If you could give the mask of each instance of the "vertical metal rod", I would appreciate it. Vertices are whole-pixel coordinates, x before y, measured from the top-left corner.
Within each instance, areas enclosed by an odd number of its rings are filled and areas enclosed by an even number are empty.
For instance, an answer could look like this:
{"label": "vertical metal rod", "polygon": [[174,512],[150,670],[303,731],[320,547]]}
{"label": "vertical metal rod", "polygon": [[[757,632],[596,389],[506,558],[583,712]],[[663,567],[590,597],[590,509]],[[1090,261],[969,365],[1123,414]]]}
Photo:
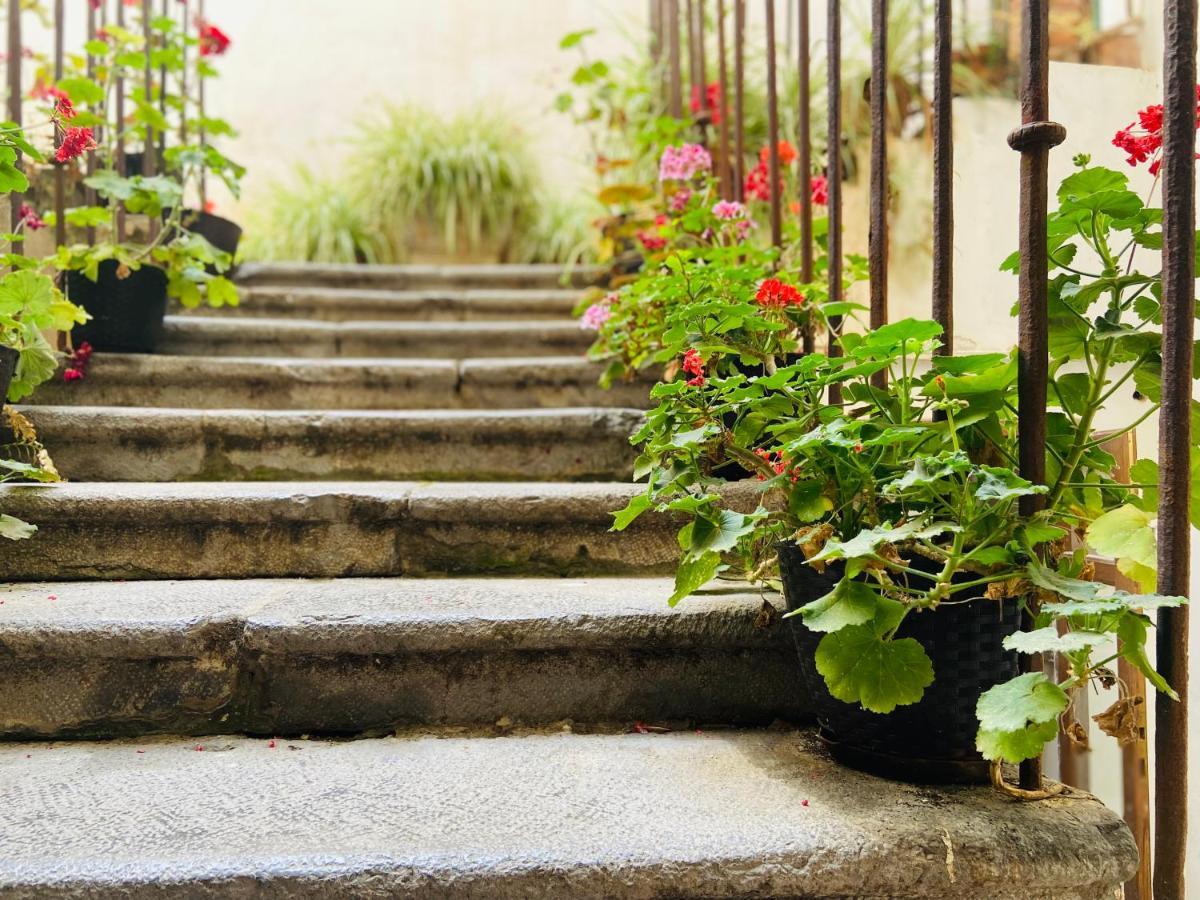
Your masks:
{"label": "vertical metal rod", "polygon": [[[888,202],[889,192],[887,146],[888,119],[887,114],[888,80],[887,50],[888,0],[872,0],[872,30],[870,96],[871,140],[870,199],[870,213],[868,260],[869,264],[870,328],[876,329],[887,323],[888,315]],[[887,373],[881,372],[871,379],[877,384],[883,384]]]}
{"label": "vertical metal rod", "polygon": [[[797,145],[799,172],[799,203],[801,250],[801,281],[807,284],[813,280],[813,209],[811,185],[812,171],[810,84],[810,9],[809,0],[798,0],[797,51],[798,91],[798,122]],[[806,341],[811,343],[811,335],[806,335]]]}
{"label": "vertical metal rod", "polygon": [[[842,176],[841,153],[841,25],[840,0],[827,0],[827,141],[828,223],[827,254],[828,300],[834,302],[842,300]],[[831,316],[829,320],[828,355],[834,357],[842,355],[839,340],[842,324],[842,316]],[[832,385],[830,391],[830,402],[836,404],[841,402],[840,386]]]}
{"label": "vertical metal rod", "polygon": [[736,200],[744,203],[745,161],[744,133],[745,128],[744,83],[744,55],[745,33],[745,0],[735,0],[735,30],[734,45],[735,67],[735,138],[734,161],[734,188]]}
{"label": "vertical metal rod", "polygon": [[[113,126],[116,132],[115,163],[117,173],[124,177],[127,173],[123,125],[125,117],[125,81],[122,68],[118,68],[114,86],[115,94],[115,111]],[[123,203],[115,199],[111,201],[116,205],[116,236],[118,242],[123,242],[126,235],[125,207]],[[118,0],[116,7],[116,23],[119,28],[124,28],[124,0]]]}
{"label": "vertical metal rod", "polygon": [[[206,129],[204,125],[206,114],[205,89],[205,78],[198,73],[197,80],[197,106],[200,123],[198,127],[198,139],[200,144],[206,144]],[[208,200],[207,187],[207,168],[201,165],[199,173],[200,210],[206,212]],[[205,18],[205,0],[198,0],[198,8],[195,23],[198,31]]]}
{"label": "vertical metal rod", "polygon": [[662,0],[648,0],[648,19],[650,35],[649,49],[652,62],[656,68],[661,59],[662,47]]}
{"label": "vertical metal rod", "polygon": [[719,100],[718,116],[719,150],[719,178],[721,197],[726,200],[733,199],[736,194],[731,183],[731,175],[729,119],[728,82],[726,39],[726,15],[725,0],[717,0],[718,32]]}
{"label": "vertical metal rod", "polygon": [[666,0],[669,62],[669,88],[668,111],[671,116],[678,119],[682,117],[681,50],[680,45],[679,0]]}
{"label": "vertical metal rod", "polygon": [[780,183],[779,136],[776,73],[775,10],[773,0],[764,0],[766,20],[767,93],[768,129],[768,174],[770,186],[770,219],[772,244],[777,248],[782,247],[782,209]]}
{"label": "vertical metal rod", "polygon": [[686,0],[685,9],[685,18],[687,30],[688,77],[688,101],[690,110],[691,104],[697,101],[699,79],[697,61],[697,47],[695,23],[695,0]]}
{"label": "vertical metal rod", "polygon": [[953,171],[954,160],[952,110],[952,0],[936,0],[935,10],[933,112],[933,231],[932,316],[943,328],[942,347],[938,353],[951,356],[954,352],[953,321],[953,242],[954,238]]}
{"label": "vertical metal rod", "polygon": [[[1164,3],[1164,108],[1162,165],[1163,205],[1162,302],[1162,400],[1159,423],[1158,591],[1170,595],[1188,595],[1190,575],[1190,540],[1189,507],[1192,381],[1195,291],[1195,137],[1197,122],[1197,0],[1174,0]],[[1155,703],[1155,834],[1153,884],[1155,900],[1184,900],[1188,807],[1188,681],[1189,615],[1187,606],[1159,611],[1157,641],[1157,669],[1180,695],[1177,702],[1158,692]]]}
{"label": "vertical metal rod", "polygon": [[[97,30],[96,9],[90,2],[87,6],[87,42],[95,41]],[[89,52],[86,57],[86,71],[89,81],[95,78],[95,57]],[[88,177],[94,174],[96,163],[96,154],[89,152],[85,165],[85,170]],[[92,206],[96,205],[96,192],[88,186],[85,190],[85,201],[87,205]],[[95,244],[96,231],[93,226],[88,226],[86,230],[86,241],[90,245]],[[100,129],[96,128],[98,138]]]}
{"label": "vertical metal rod", "polygon": [[[143,76],[144,92],[144,102],[149,106],[153,106],[153,94],[154,90],[153,69],[151,62],[151,55],[153,47],[153,40],[151,26],[152,11],[151,6],[151,0],[142,0],[141,4],[145,63]],[[153,129],[147,123],[145,134],[143,164],[143,176],[153,176],[156,171],[155,148]]]}
{"label": "vertical metal rod", "polygon": [[[183,39],[181,44],[182,62],[180,73],[180,96],[181,100],[180,127],[180,145],[186,145],[188,140],[188,112],[190,98],[188,94],[188,74],[189,51],[186,39],[190,36],[188,8],[185,2],[181,7],[181,27]],[[664,0],[659,0],[660,4]]]}
{"label": "vertical metal rod", "polygon": [[696,0],[696,22],[695,29],[697,48],[698,95],[701,119],[711,119],[711,111],[707,93],[708,77],[708,70],[705,39],[705,0]]}
{"label": "vertical metal rod", "polygon": [[[7,9],[7,83],[8,87],[7,110],[7,118],[19,127],[22,121],[22,59],[21,4],[16,0],[10,0]],[[14,192],[9,194],[11,213],[11,231],[17,232],[21,219],[19,209],[24,195]],[[22,168],[19,151],[14,164],[18,169]]]}
{"label": "vertical metal rod", "polygon": [[[66,244],[65,197],[65,170],[62,164],[55,165],[54,180],[55,239],[57,247]],[[63,77],[65,16],[64,0],[54,0],[54,77],[57,84]],[[55,145],[56,149],[61,145],[63,133],[61,127],[55,127]]]}
{"label": "vertical metal rod", "polygon": [[[159,109],[166,121],[168,112],[167,96],[168,92],[167,87],[168,73],[165,61],[159,67],[158,77],[160,86]],[[158,136],[158,159],[164,161],[163,167],[165,171],[165,157],[167,134],[168,129],[164,129]],[[160,16],[165,19],[169,17],[170,0],[161,0]]]}
{"label": "vertical metal rod", "polygon": [[[1019,251],[1021,260],[1019,282],[1018,393],[1019,469],[1023,477],[1037,484],[1045,483],[1045,458],[1048,358],[1047,287],[1047,173],[1049,150],[1065,138],[1065,128],[1049,120],[1048,83],[1048,24],[1049,0],[1024,0],[1021,30],[1021,76],[1019,93],[1023,125],[1008,136],[1008,144],[1021,153],[1019,221]],[[1041,757],[1020,765],[1020,784],[1026,790],[1040,790],[1042,778]],[[1040,495],[1020,498],[1021,514],[1030,516],[1043,506]],[[1026,658],[1027,671],[1042,671],[1042,657],[1034,655]],[[1027,613],[1022,624],[1025,629],[1032,628],[1032,616]]]}

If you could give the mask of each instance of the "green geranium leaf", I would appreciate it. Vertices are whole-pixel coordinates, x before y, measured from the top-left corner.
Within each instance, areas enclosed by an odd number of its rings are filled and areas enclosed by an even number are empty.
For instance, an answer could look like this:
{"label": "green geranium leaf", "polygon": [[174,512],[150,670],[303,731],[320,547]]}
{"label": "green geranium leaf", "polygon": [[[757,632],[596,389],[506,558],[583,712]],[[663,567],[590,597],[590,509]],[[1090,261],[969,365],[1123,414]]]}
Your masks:
{"label": "green geranium leaf", "polygon": [[31,538],[37,532],[37,527],[7,514],[0,514],[0,536],[10,540],[19,540]]}
{"label": "green geranium leaf", "polygon": [[814,521],[833,508],[833,503],[824,493],[824,480],[815,478],[799,480],[791,486],[789,497],[789,512],[795,517],[797,521],[802,523]]}
{"label": "green geranium leaf", "polygon": [[712,552],[720,553],[733,550],[741,538],[753,532],[758,516],[737,513],[730,510],[719,510],[715,519],[707,515],[699,516],[694,520],[689,551],[692,555],[706,554]]}
{"label": "green geranium leaf", "polygon": [[1085,631],[1073,631],[1060,635],[1054,625],[1027,632],[1017,632],[1004,639],[1003,646],[1008,649],[1027,654],[1046,652],[1075,652],[1091,648],[1112,638],[1108,634]]}
{"label": "green geranium leaf", "polygon": [[842,578],[830,593],[800,608],[798,611],[808,629],[819,632],[834,632],[851,625],[865,624],[874,620],[879,602],[879,598],[875,591],[866,583],[848,578]]}
{"label": "green geranium leaf", "polygon": [[987,759],[992,760],[999,759],[1015,764],[1024,760],[1040,756],[1046,743],[1055,739],[1058,733],[1058,721],[1049,721],[1010,731],[987,730],[979,729],[976,740],[976,749]]}
{"label": "green geranium leaf", "polygon": [[913,520],[895,528],[885,526],[864,530],[848,541],[829,541],[819,554],[811,558],[812,563],[834,559],[853,559],[873,556],[877,549],[886,544],[894,544],[913,539],[926,539],[959,530],[959,526],[949,522],[938,522],[928,523],[924,520]]}
{"label": "green geranium leaf", "polygon": [[982,731],[1014,732],[1029,725],[1055,721],[1070,703],[1066,692],[1041,672],[1028,672],[991,688],[980,697],[977,704],[977,715]]}
{"label": "green geranium leaf", "polygon": [[638,494],[631,498],[625,508],[614,513],[614,523],[611,530],[616,531],[622,531],[651,506],[652,500],[648,494]]}
{"label": "green geranium leaf", "polygon": [[1155,587],[1157,564],[1156,535],[1151,525],[1154,515],[1131,504],[1126,504],[1101,515],[1089,525],[1086,534],[1089,546],[1098,553],[1118,559],[1118,569],[1124,574],[1135,579],[1143,591],[1152,591]]}
{"label": "green geranium leaf", "polygon": [[818,646],[815,657],[817,669],[823,677],[832,696],[847,703],[859,703],[867,710],[879,713],[889,713],[897,707],[918,702],[934,678],[933,665],[919,642],[911,638],[888,640],[881,638],[869,624],[849,626],[824,636]]}
{"label": "green geranium leaf", "polygon": [[1178,701],[1178,694],[1155,669],[1148,658],[1145,647],[1148,631],[1148,620],[1138,615],[1130,614],[1121,617],[1117,629],[1120,656],[1138,669],[1155,688],[1155,689]]}
{"label": "green geranium leaf", "polygon": [[675,588],[668,602],[672,607],[710,581],[726,567],[721,562],[720,554],[714,552],[695,558],[685,558],[680,564],[676,573]]}
{"label": "green geranium leaf", "polygon": [[1005,468],[982,466],[978,468],[978,477],[975,493],[976,498],[985,502],[996,502],[1026,496],[1045,493],[1047,489],[1040,485],[1035,485],[1019,476],[1014,472]]}

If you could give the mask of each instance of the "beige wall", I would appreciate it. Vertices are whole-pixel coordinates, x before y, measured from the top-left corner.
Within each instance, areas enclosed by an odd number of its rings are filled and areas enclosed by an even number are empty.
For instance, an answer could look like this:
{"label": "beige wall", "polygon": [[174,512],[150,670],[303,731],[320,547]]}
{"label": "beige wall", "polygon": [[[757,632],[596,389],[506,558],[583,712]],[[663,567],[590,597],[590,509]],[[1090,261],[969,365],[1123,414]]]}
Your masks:
{"label": "beige wall", "polygon": [[294,162],[333,167],[343,157],[354,123],[380,101],[419,102],[444,113],[483,103],[504,108],[533,136],[547,178],[556,183],[579,183],[586,144],[583,135],[551,107],[575,65],[575,56],[558,50],[559,37],[571,30],[594,27],[600,32],[593,41],[598,55],[612,56],[629,47],[622,29],[644,29],[646,0],[348,0],[332,5],[325,0],[207,0],[208,17],[231,35],[234,45],[221,63],[223,76],[210,87],[211,111],[231,120],[242,133],[227,150],[248,168],[243,202],[253,203],[271,180],[286,174]]}

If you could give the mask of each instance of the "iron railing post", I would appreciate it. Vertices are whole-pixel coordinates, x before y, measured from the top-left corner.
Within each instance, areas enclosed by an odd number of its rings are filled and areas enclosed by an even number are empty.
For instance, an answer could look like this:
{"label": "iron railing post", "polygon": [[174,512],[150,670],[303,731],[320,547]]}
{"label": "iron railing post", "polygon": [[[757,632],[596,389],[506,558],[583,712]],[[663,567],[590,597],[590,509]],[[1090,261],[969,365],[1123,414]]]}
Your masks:
{"label": "iron railing post", "polygon": [[[841,21],[840,0],[827,0],[827,176],[828,188],[827,287],[828,301],[835,302],[842,299],[842,175],[841,152]],[[829,316],[828,355],[834,357],[842,355],[839,340],[842,324],[842,316]],[[841,402],[841,387],[835,383],[830,389],[830,403],[837,404]]]}
{"label": "iron railing post", "polygon": [[[21,4],[15,0],[10,1],[7,8],[7,53],[6,68],[8,92],[7,105],[7,118],[19,127],[22,122],[22,59]],[[21,220],[20,211],[23,195],[13,191],[9,196],[10,207],[11,231],[17,232]],[[14,165],[18,169],[23,168],[19,150]]]}
{"label": "iron railing post", "polygon": [[731,183],[731,174],[729,120],[728,81],[726,35],[726,15],[725,0],[717,0],[718,34],[719,93],[717,114],[718,118],[719,171],[720,194],[722,199],[729,200],[736,196]]}
{"label": "iron railing post", "polygon": [[[1169,0],[1164,5],[1164,105],[1162,174],[1163,196],[1162,313],[1162,399],[1159,428],[1158,591],[1166,595],[1189,594],[1190,559],[1189,489],[1191,473],[1191,417],[1195,296],[1195,148],[1197,121],[1197,0]],[[1157,639],[1157,669],[1179,694],[1178,702],[1159,692],[1155,704],[1155,819],[1153,884],[1155,900],[1184,900],[1188,806],[1188,665],[1189,611],[1187,606],[1159,611]]]}
{"label": "iron railing post", "polygon": [[[127,165],[123,127],[125,119],[125,81],[123,69],[118,68],[114,86],[115,96],[115,114],[112,120],[116,132],[115,157],[116,171],[123,177],[127,175]],[[118,242],[124,242],[126,235],[126,218],[124,204],[116,200],[112,200],[116,205],[116,236]],[[120,28],[124,28],[124,1],[120,0],[116,5],[116,25]]]}
{"label": "iron railing post", "polygon": [[[1021,476],[1037,484],[1045,483],[1046,414],[1048,373],[1047,252],[1048,157],[1050,149],[1065,140],[1065,128],[1049,120],[1048,85],[1048,22],[1049,0],[1024,0],[1021,33],[1021,69],[1020,96],[1022,125],[1008,136],[1008,144],[1021,153],[1019,223],[1019,255],[1018,396],[1019,466]],[[1025,790],[1040,790],[1042,781],[1040,757],[1021,764],[1020,783]],[[1020,507],[1022,515],[1032,515],[1044,504],[1041,496],[1021,497]],[[1026,657],[1027,670],[1042,671],[1041,656]],[[1027,612],[1023,627],[1032,628],[1032,616]]]}
{"label": "iron railing post", "polygon": [[679,0],[666,0],[669,69],[668,76],[669,87],[668,98],[668,111],[671,116],[677,119],[682,117],[681,50],[680,43]]}
{"label": "iron railing post", "polygon": [[[56,246],[63,246],[66,242],[65,199],[65,169],[63,164],[57,162],[54,169],[54,188],[55,236]],[[54,0],[54,47],[53,70],[56,84],[63,79],[65,21],[64,0]],[[60,124],[55,126],[55,149],[62,145],[63,130]]]}
{"label": "iron railing post", "polygon": [[[868,257],[869,266],[870,328],[876,329],[887,323],[888,277],[888,203],[889,189],[887,147],[888,45],[887,39],[888,21],[888,0],[872,0],[872,28],[870,94],[871,147],[870,194]],[[875,384],[883,385],[887,373],[880,371],[872,379]]]}
{"label": "iron railing post", "polygon": [[953,150],[952,64],[952,13],[951,0],[936,0],[934,32],[934,74],[932,123],[934,176],[933,181],[932,316],[943,328],[941,354],[952,355],[954,351],[953,280],[954,265]]}
{"label": "iron railing post", "polygon": [[782,209],[780,191],[780,174],[778,108],[776,76],[775,8],[773,0],[764,0],[766,24],[767,98],[768,128],[768,167],[771,239],[773,246],[779,249],[782,245]]}
{"label": "iron railing post", "polygon": [[734,181],[735,198],[740,202],[744,202],[745,160],[744,133],[745,125],[744,90],[744,55],[745,33],[745,0],[734,0],[735,26],[734,46],[735,116]]}

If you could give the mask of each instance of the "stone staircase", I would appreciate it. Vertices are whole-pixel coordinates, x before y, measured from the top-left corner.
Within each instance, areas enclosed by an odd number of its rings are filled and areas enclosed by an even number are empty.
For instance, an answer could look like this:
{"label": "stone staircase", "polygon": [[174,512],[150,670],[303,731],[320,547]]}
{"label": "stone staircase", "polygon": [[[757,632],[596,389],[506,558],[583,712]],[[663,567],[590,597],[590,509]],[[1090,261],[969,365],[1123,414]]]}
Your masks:
{"label": "stone staircase", "polygon": [[3,510],[39,524],[34,540],[0,545],[0,567],[14,583],[0,591],[0,897],[773,897],[1108,898],[1134,866],[1134,847],[1120,820],[1084,794],[1018,805],[987,789],[908,787],[849,771],[829,761],[805,723],[807,710],[786,631],[756,628],[764,598],[737,585],[716,586],[669,610],[675,524],[650,515],[622,534],[609,532],[610,516],[632,493],[628,439],[647,395],[644,383],[600,392],[569,313],[577,295],[546,267],[246,267],[244,307],[172,317],[164,355],[96,355],[85,382],[47,385],[27,409],[70,484],[0,488]]}

